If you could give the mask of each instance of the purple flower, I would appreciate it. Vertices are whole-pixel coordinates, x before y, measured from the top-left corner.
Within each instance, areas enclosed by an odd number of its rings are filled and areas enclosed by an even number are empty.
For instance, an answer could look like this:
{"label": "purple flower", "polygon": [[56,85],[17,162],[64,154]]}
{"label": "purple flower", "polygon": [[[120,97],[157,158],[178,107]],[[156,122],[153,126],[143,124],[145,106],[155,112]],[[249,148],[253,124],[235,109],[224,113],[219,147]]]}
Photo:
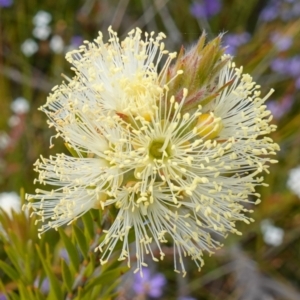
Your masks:
{"label": "purple flower", "polygon": [[0,0],[0,7],[9,7],[13,4],[13,0]]}
{"label": "purple flower", "polygon": [[260,15],[261,20],[265,21],[266,22],[272,21],[278,17],[280,12],[280,2],[279,2],[276,0],[271,0],[267,6],[263,9]]}
{"label": "purple flower", "polygon": [[297,90],[300,90],[300,77],[299,77],[297,78],[296,78],[295,82],[295,86]]}
{"label": "purple flower", "polygon": [[269,6],[271,7],[267,7],[262,11],[260,16],[262,20],[267,22],[270,21],[271,21],[277,18],[279,13],[279,11],[277,7],[275,7]]}
{"label": "purple flower", "polygon": [[7,297],[2,293],[0,293],[0,300],[7,300]]}
{"label": "purple flower", "polygon": [[279,58],[275,58],[271,63],[270,66],[273,71],[282,74],[295,78],[297,81],[300,76],[300,56],[298,55],[288,59]]}
{"label": "purple flower", "polygon": [[292,10],[293,11],[293,15],[296,17],[298,17],[300,14],[300,4],[299,2],[295,2],[297,3],[294,3]]}
{"label": "purple flower", "polygon": [[288,36],[281,35],[280,33],[275,32],[271,34],[270,39],[272,42],[276,47],[279,51],[283,51],[288,50],[291,46],[293,42],[291,38]]}
{"label": "purple flower", "polygon": [[197,300],[195,298],[187,296],[182,296],[177,299],[178,300]]}
{"label": "purple flower", "polygon": [[223,39],[225,47],[227,45],[226,52],[228,54],[234,55],[235,54],[238,47],[242,45],[247,43],[250,40],[251,36],[248,32],[241,32],[243,33],[233,34],[226,34]]}
{"label": "purple flower", "polygon": [[195,2],[191,5],[190,10],[191,13],[194,17],[199,18],[209,18],[217,14],[221,9],[222,4],[221,4],[220,0],[204,0],[200,2]]}
{"label": "purple flower", "polygon": [[83,38],[81,36],[77,35],[76,35],[72,37],[71,40],[70,44],[75,48],[77,48],[82,45],[83,41]]}
{"label": "purple flower", "polygon": [[136,294],[141,295],[149,296],[153,298],[160,298],[163,292],[163,288],[166,283],[166,279],[163,274],[159,273],[153,274],[152,275],[149,269],[143,268],[143,278],[139,273],[135,275],[135,280],[133,286],[133,290],[134,290]]}
{"label": "purple flower", "polygon": [[263,9],[260,15],[260,19],[263,21],[267,22],[272,21],[279,17],[282,21],[287,21],[291,19],[296,18],[300,15],[300,5],[299,1],[291,0],[270,0],[268,5]]}
{"label": "purple flower", "polygon": [[48,294],[50,289],[50,285],[49,280],[47,277],[43,279],[42,283],[40,283],[40,279],[41,278],[37,277],[34,282],[34,287],[39,288],[40,288],[41,292],[44,294]]}
{"label": "purple flower", "polygon": [[288,95],[287,95],[279,101],[276,101],[272,100],[267,102],[267,106],[268,108],[272,113],[275,119],[279,119],[287,112],[288,112],[293,104],[294,99],[292,96]]}
{"label": "purple flower", "polygon": [[295,56],[291,58],[290,59],[288,67],[288,70],[287,70],[290,76],[294,77],[298,77],[300,74],[300,56]]}
{"label": "purple flower", "polygon": [[61,250],[60,248],[59,255],[60,257],[65,260],[65,261],[68,265],[70,263],[70,259],[67,251],[65,250],[67,249],[62,248]]}
{"label": "purple flower", "polygon": [[286,59],[280,58],[276,58],[272,60],[270,64],[270,69],[271,67],[272,71],[282,74],[286,73],[289,67],[289,61]]}

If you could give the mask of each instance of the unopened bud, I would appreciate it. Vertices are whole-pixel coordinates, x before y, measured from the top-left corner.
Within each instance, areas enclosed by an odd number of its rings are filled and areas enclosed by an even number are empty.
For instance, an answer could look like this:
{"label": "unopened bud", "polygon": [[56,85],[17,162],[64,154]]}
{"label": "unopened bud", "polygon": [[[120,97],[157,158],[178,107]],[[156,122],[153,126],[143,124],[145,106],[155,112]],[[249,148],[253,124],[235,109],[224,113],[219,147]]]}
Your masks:
{"label": "unopened bud", "polygon": [[216,118],[216,117],[209,113],[206,113],[202,114],[198,117],[198,121],[196,126],[198,135],[206,139],[207,140],[216,138],[219,134],[223,128],[223,125],[220,118]]}
{"label": "unopened bud", "polygon": [[106,201],[108,197],[109,196],[105,193],[101,192],[98,195],[98,196],[95,202],[94,203],[93,207],[94,209],[98,209],[102,208],[103,209],[102,205],[104,204],[101,205],[101,203]]}

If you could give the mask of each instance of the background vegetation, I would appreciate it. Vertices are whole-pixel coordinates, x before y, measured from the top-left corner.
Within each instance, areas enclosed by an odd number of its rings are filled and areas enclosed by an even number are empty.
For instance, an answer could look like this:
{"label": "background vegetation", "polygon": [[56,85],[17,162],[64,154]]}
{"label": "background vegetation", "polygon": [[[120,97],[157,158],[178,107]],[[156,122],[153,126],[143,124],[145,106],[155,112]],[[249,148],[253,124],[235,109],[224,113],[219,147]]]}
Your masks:
{"label": "background vegetation", "polygon": [[[0,215],[1,226],[0,253],[0,299],[116,299],[111,293],[119,294],[118,299],[155,299],[150,290],[159,289],[162,295],[155,298],[164,299],[214,299],[243,300],[300,299],[300,172],[296,169],[300,162],[300,92],[300,0],[196,0],[76,0],[72,1],[0,0],[0,204],[3,210]],[[70,69],[64,58],[66,52],[80,45],[83,40],[92,40],[100,29],[106,35],[109,24],[122,36],[136,26],[148,31],[163,31],[167,36],[166,47],[172,51],[178,51],[181,45],[187,48],[197,40],[204,29],[210,39],[224,32],[223,45],[228,45],[227,52],[235,56],[236,64],[252,75],[261,87],[265,95],[272,87],[276,90],[267,103],[274,115],[273,123],[278,125],[278,130],[272,138],[280,144],[279,163],[271,166],[271,173],[264,176],[270,187],[261,187],[262,203],[256,207],[252,217],[257,221],[250,225],[238,224],[243,236],[228,236],[224,248],[211,257],[205,257],[206,264],[199,274],[192,263],[187,262],[189,271],[187,277],[176,276],[173,270],[172,254],[164,262],[150,266],[151,275],[147,282],[140,282],[145,287],[142,293],[134,289],[134,282],[140,280],[130,271],[122,277],[125,267],[110,264],[104,268],[99,266],[97,254],[93,253],[93,247],[100,235],[97,229],[102,221],[98,211],[91,212],[75,224],[57,232],[49,231],[39,241],[33,220],[20,211],[20,204],[14,199],[23,198],[24,190],[32,193],[34,189],[33,180],[35,176],[32,165],[41,153],[45,156],[65,151],[62,140],[55,140],[55,148],[49,149],[49,139],[55,133],[46,126],[46,117],[36,109],[43,104],[52,87],[62,81],[61,73],[72,76]],[[17,203],[14,207],[17,213],[9,214],[8,203]],[[164,280],[154,280],[158,273],[163,274]]]}

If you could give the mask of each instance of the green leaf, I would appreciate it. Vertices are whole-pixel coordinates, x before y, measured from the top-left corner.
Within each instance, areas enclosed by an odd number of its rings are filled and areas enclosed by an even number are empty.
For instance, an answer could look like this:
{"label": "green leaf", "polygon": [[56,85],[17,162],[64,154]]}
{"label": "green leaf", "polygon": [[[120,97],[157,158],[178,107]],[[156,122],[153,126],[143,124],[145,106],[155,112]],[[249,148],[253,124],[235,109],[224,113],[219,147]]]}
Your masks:
{"label": "green leaf", "polygon": [[26,278],[28,282],[32,282],[33,279],[32,268],[33,267],[32,264],[34,258],[32,256],[30,252],[26,252],[28,253],[25,253],[24,264],[24,269],[23,273],[25,278]]}
{"label": "green leaf", "polygon": [[75,236],[76,240],[78,243],[80,249],[83,255],[86,260],[88,259],[88,254],[89,248],[87,243],[86,238],[83,232],[78,226],[74,224],[73,227],[73,232]]}
{"label": "green leaf", "polygon": [[[46,260],[39,247],[40,246],[36,244],[36,248],[38,253],[38,255],[41,261],[45,272],[49,280],[50,284],[50,292],[48,298],[49,300],[52,299],[63,299],[63,295],[62,286],[56,277],[51,269],[50,263]],[[50,256],[49,255],[47,252],[46,258]]]}
{"label": "green leaf", "polygon": [[28,286],[27,289],[29,294],[29,298],[26,298],[26,300],[28,299],[33,300],[34,300],[38,299],[35,292],[34,291],[32,287],[33,286]]}
{"label": "green leaf", "polygon": [[61,262],[61,266],[63,281],[68,291],[69,292],[71,293],[72,292],[73,280],[72,275],[70,271],[69,267],[66,263],[64,259],[62,259]]}
{"label": "green leaf", "polygon": [[19,264],[19,257],[14,248],[6,245],[4,247],[6,253],[9,258],[9,259],[15,268],[17,273],[22,274],[22,270]]}
{"label": "green leaf", "polygon": [[0,292],[7,297],[6,289],[1,279],[0,281]]}
{"label": "green leaf", "polygon": [[12,280],[16,280],[19,279],[20,276],[18,272],[9,265],[3,261],[0,261],[0,269],[2,269]]}
{"label": "green leaf", "polygon": [[118,284],[118,280],[124,273],[128,271],[129,268],[127,266],[123,266],[116,269],[105,272],[103,272],[98,276],[89,280],[85,287],[85,292],[86,292],[92,289],[96,286],[100,285],[103,286],[115,284],[117,285]]}
{"label": "green leaf", "polygon": [[108,300],[117,299],[119,294],[119,292],[118,291],[113,293],[111,291],[117,286],[113,285],[111,287],[110,285],[105,294],[101,295],[101,300]]}
{"label": "green leaf", "polygon": [[30,294],[28,290],[25,286],[23,282],[19,282],[18,285],[18,290],[20,295],[20,299],[24,300],[31,299],[32,299]]}
{"label": "green leaf", "polygon": [[89,237],[90,240],[93,240],[95,232],[94,231],[94,223],[90,212],[86,212],[82,217],[82,220],[84,224],[84,229],[85,235]]}
{"label": "green leaf", "polygon": [[9,296],[8,299],[13,300],[20,300],[20,296],[17,294],[13,292],[11,292],[10,294],[9,292]]}
{"label": "green leaf", "polygon": [[101,300],[104,300],[103,297],[102,285],[97,285],[99,286],[95,286],[92,290],[91,288],[91,299],[97,299],[97,296],[98,298],[100,294],[101,296]]}
{"label": "green leaf", "polygon": [[[14,230],[11,228],[8,229],[10,239],[12,243],[10,244],[14,245],[13,249],[15,252],[18,258],[20,258],[20,255],[24,254],[24,252],[22,252],[23,246],[22,239],[19,238],[21,237],[17,234],[16,230]],[[15,221],[18,222],[19,220]]]}
{"label": "green leaf", "polygon": [[76,247],[71,240],[70,237],[67,236],[62,228],[61,228],[58,230],[62,240],[68,253],[70,260],[71,263],[74,268],[75,271],[78,271],[80,263],[80,261],[77,248]]}
{"label": "green leaf", "polygon": [[[84,272],[84,276],[88,278],[92,275],[95,269],[95,265],[94,260],[95,259],[91,258],[91,262],[90,260],[88,264],[86,267]],[[93,254],[91,255],[89,256],[91,257],[93,255],[95,255]]]}
{"label": "green leaf", "polygon": [[35,299],[38,300],[44,300],[45,298],[45,297],[41,292],[39,289],[35,289],[34,293],[35,292],[34,296],[35,294]]}
{"label": "green leaf", "polygon": [[91,208],[90,213],[94,222],[97,224],[99,228],[101,228],[103,216],[102,215],[102,210],[100,209],[92,209]]}
{"label": "green leaf", "polygon": [[78,296],[77,294],[78,299],[82,299],[84,294],[84,289],[82,287],[78,287]]}

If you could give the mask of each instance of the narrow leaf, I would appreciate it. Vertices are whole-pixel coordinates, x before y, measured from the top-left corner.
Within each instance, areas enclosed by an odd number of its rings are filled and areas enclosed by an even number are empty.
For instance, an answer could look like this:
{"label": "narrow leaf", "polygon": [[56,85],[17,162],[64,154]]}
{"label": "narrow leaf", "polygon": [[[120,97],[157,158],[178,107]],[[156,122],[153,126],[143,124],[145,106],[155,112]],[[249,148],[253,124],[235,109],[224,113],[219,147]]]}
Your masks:
{"label": "narrow leaf", "polygon": [[73,280],[72,275],[70,271],[69,267],[63,259],[61,261],[61,266],[63,281],[69,293],[70,292],[71,294],[72,290]]}
{"label": "narrow leaf", "polygon": [[6,245],[4,247],[6,253],[9,258],[9,259],[12,263],[18,273],[21,274],[22,270],[19,264],[19,257],[17,253],[16,254],[15,249]]}
{"label": "narrow leaf", "polygon": [[6,289],[1,279],[0,282],[0,291],[3,295],[7,297]]}
{"label": "narrow leaf", "polygon": [[13,293],[9,293],[9,298],[6,299],[15,300],[20,300],[20,296],[18,294],[11,292]]}
{"label": "narrow leaf", "polygon": [[[97,285],[99,286],[95,286],[92,290],[91,288],[91,299],[93,299],[97,298],[97,296],[101,295],[101,300],[105,300],[104,296],[103,298],[103,293],[102,289],[103,289],[102,285]],[[116,298],[110,298],[113,299],[118,299]]]}
{"label": "narrow leaf", "polygon": [[84,229],[85,235],[89,237],[90,240],[93,240],[95,232],[94,231],[94,223],[91,215],[89,211],[82,216],[82,220],[84,224]]}
{"label": "narrow leaf", "polygon": [[2,269],[12,280],[16,280],[19,279],[19,273],[13,268],[9,265],[3,261],[0,261],[0,269]]}
{"label": "narrow leaf", "polygon": [[[94,262],[92,261],[93,262],[89,262],[85,269],[84,276],[88,278],[93,274],[95,268],[94,267]],[[94,256],[94,253],[93,254]]]}
{"label": "narrow leaf", "polygon": [[18,285],[18,290],[20,295],[20,299],[24,300],[27,299],[31,299],[31,297],[29,292],[25,286],[23,282],[19,282]]}
{"label": "narrow leaf", "polygon": [[88,254],[89,248],[87,243],[86,238],[84,234],[80,228],[76,225],[74,223],[73,228],[73,232],[75,236],[76,240],[78,243],[80,249],[85,259],[88,259]]}
{"label": "narrow leaf", "polygon": [[63,294],[61,285],[57,278],[55,276],[48,261],[44,258],[44,256],[41,251],[38,245],[36,245],[37,252],[39,257],[41,261],[46,274],[47,275],[50,282],[50,290],[49,297],[47,298],[51,299],[51,297],[57,297],[52,299],[63,299]]}
{"label": "narrow leaf", "polygon": [[103,272],[98,276],[94,278],[93,278],[86,284],[85,289],[87,291],[99,285],[105,286],[106,285],[110,285],[113,283],[117,283],[118,279],[127,271],[128,271],[128,267],[127,266],[123,266],[113,270],[105,272]]}
{"label": "narrow leaf", "polygon": [[103,227],[101,226],[102,220],[102,210],[100,209],[91,209],[90,212],[91,215],[93,220],[98,226],[99,228]]}
{"label": "narrow leaf", "polygon": [[43,295],[39,289],[35,289],[35,299],[38,300],[44,300],[45,298],[45,296]]}
{"label": "narrow leaf", "polygon": [[70,259],[70,261],[76,272],[79,269],[80,261],[77,248],[76,247],[72,242],[70,238],[70,237],[67,236],[63,230],[64,229],[59,229],[59,233],[67,251]]}

